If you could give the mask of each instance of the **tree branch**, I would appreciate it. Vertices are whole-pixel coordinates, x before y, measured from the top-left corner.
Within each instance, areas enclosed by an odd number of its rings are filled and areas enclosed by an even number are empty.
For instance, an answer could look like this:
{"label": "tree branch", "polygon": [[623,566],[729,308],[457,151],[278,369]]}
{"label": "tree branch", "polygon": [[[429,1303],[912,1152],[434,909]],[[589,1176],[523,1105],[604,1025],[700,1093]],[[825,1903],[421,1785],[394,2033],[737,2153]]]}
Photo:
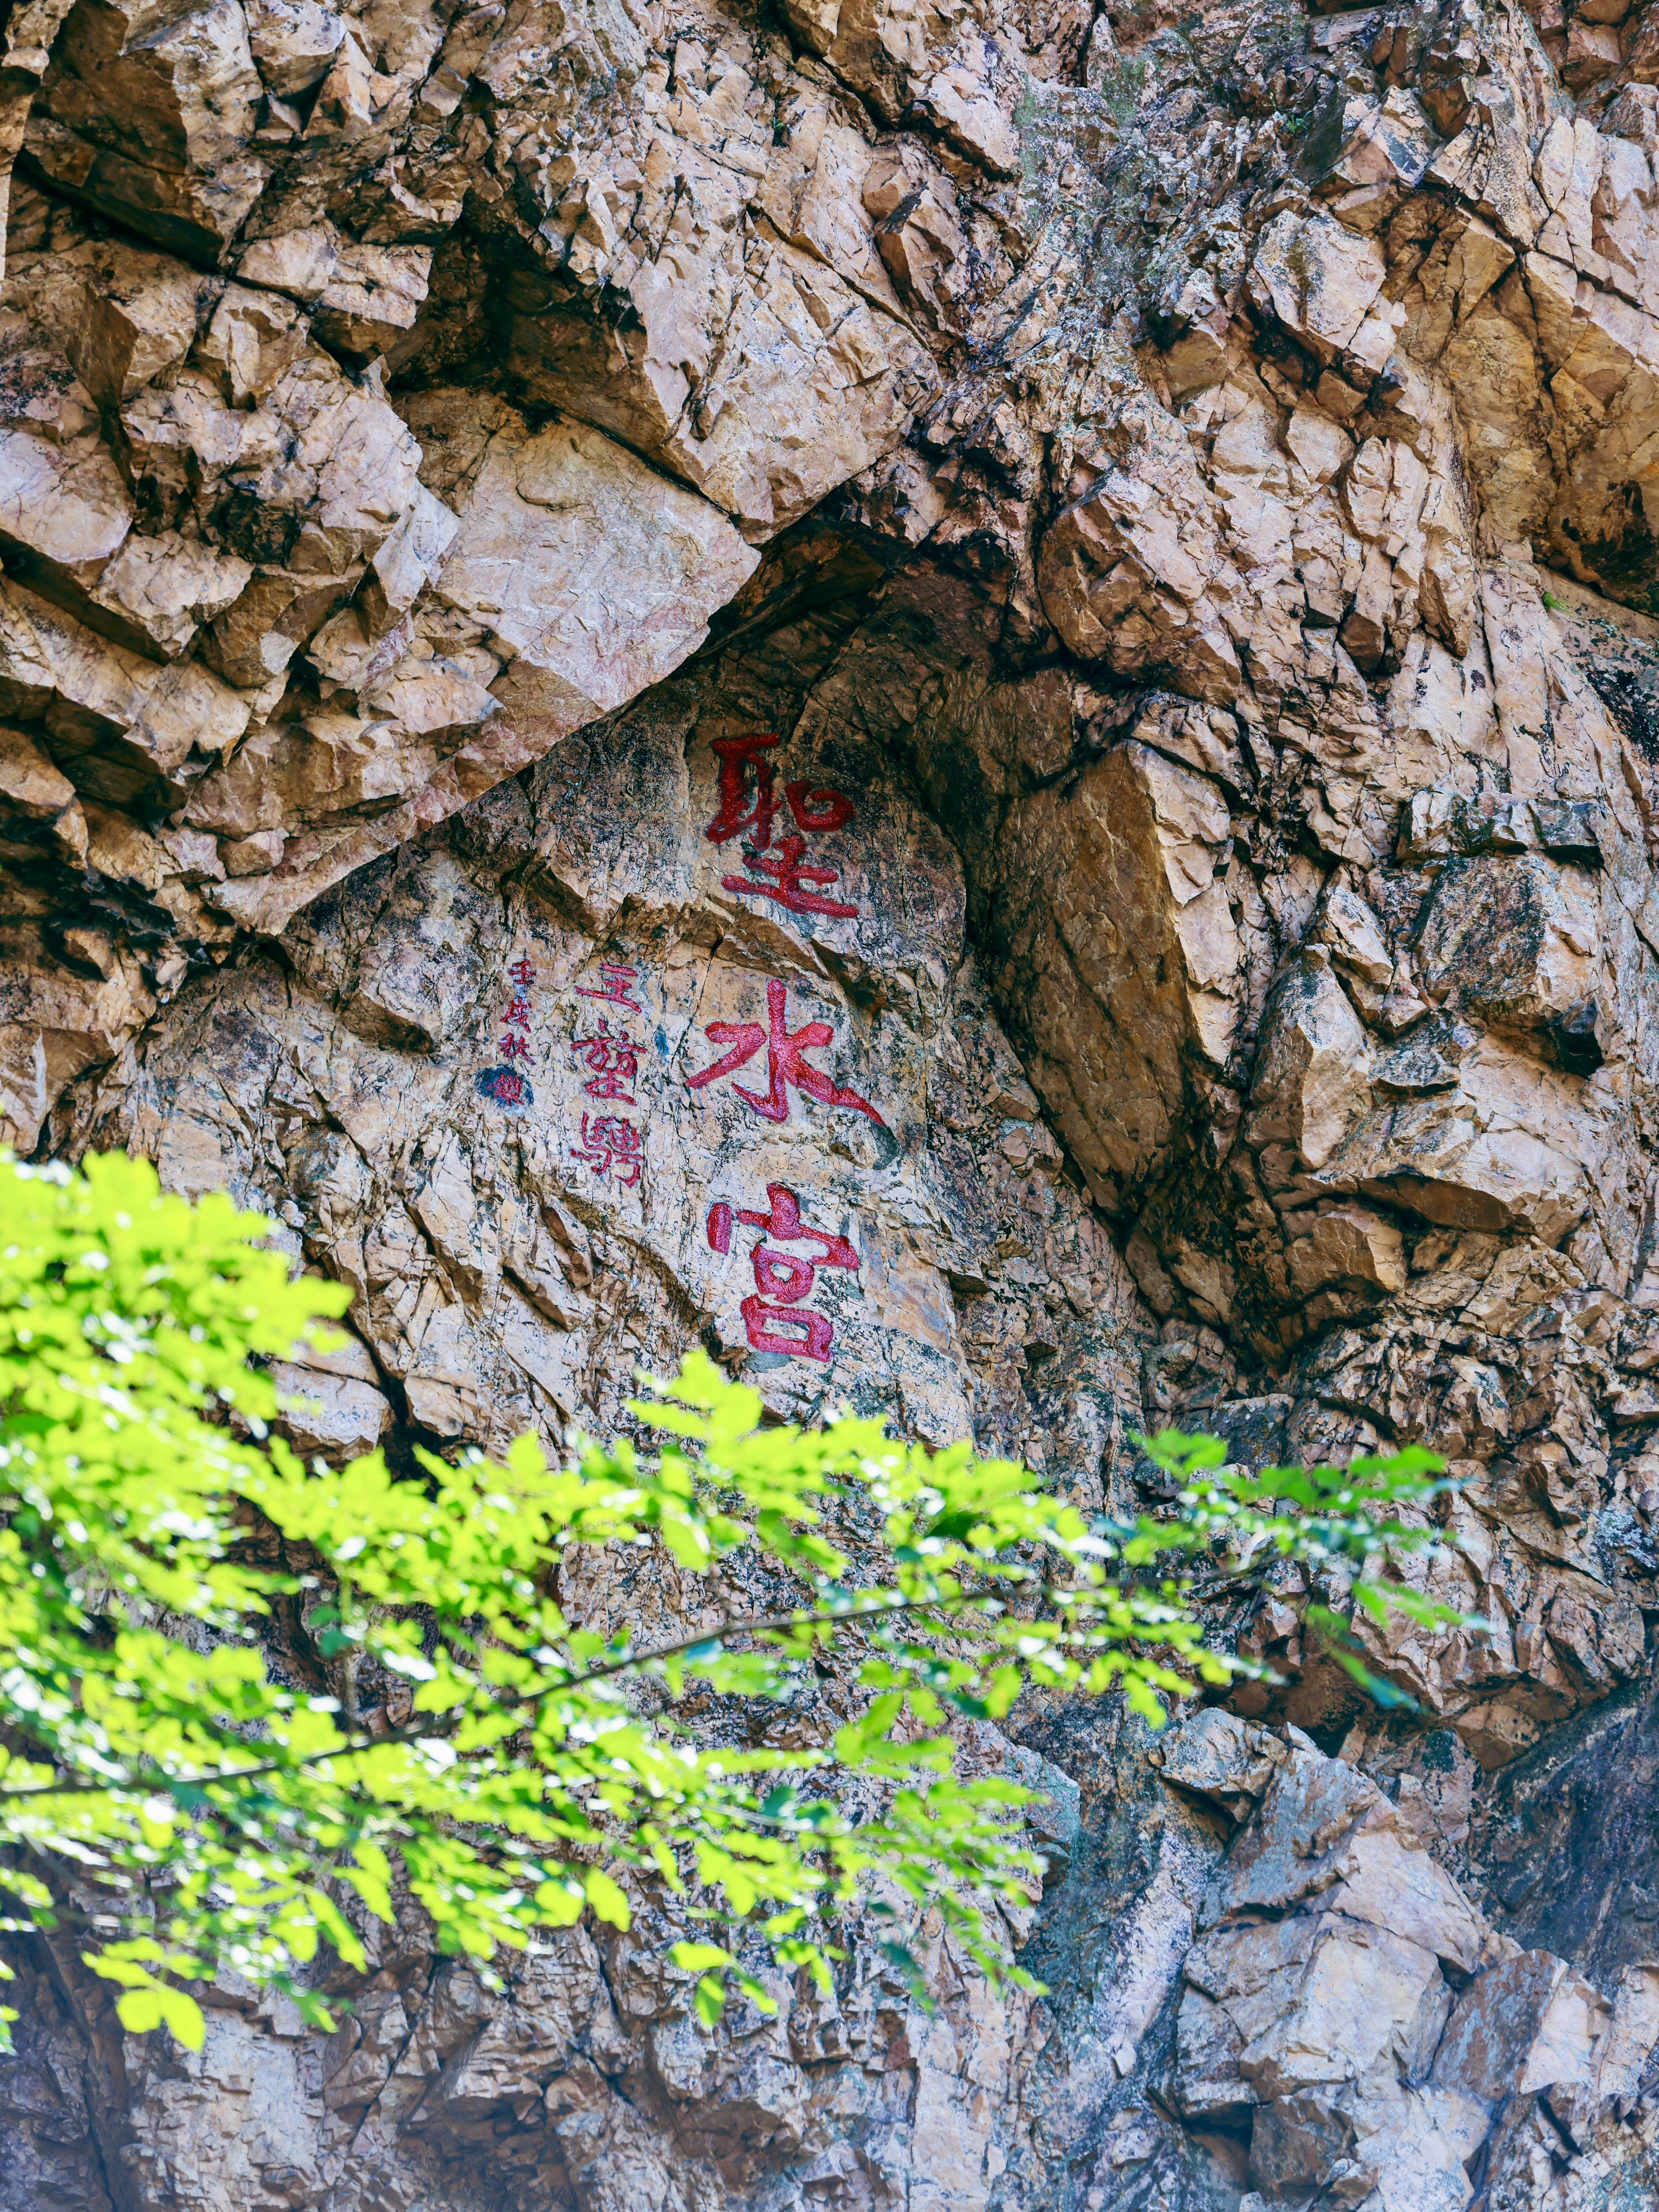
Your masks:
{"label": "tree branch", "polygon": [[[792,1629],[835,1626],[861,1620],[883,1619],[925,1610],[953,1611],[988,1601],[992,1593],[979,1592],[860,1606],[855,1604],[813,1613],[804,1610],[764,1619],[722,1622],[717,1626],[642,1653],[630,1654],[544,1684],[530,1694],[514,1692],[502,1705],[535,1705],[551,1696],[648,1668],[706,1644],[723,1644],[739,1636],[778,1633]],[[171,1773],[163,1769],[147,1770],[119,1784],[106,1780],[36,1784],[0,1790],[0,1804],[51,1796],[132,1794],[181,1782],[204,1789],[250,1781],[276,1773],[294,1774],[334,1759],[351,1758],[388,1745],[440,1738],[464,1717],[464,1710],[451,1715],[432,1715],[376,1736],[362,1734],[357,1740],[294,1760],[275,1759],[202,1775]]]}
{"label": "tree branch", "polygon": [[[720,1624],[646,1652],[625,1655],[500,1701],[505,1705],[536,1705],[552,1696],[653,1667],[706,1644],[723,1644],[740,1636],[758,1636],[929,1612],[957,1613],[996,1601],[994,1590],[976,1591],[866,1603],[851,1601],[842,1606]],[[275,1774],[293,1775],[331,1760],[355,1758],[381,1747],[441,1738],[465,1717],[465,1707],[452,1715],[434,1715],[376,1736],[362,1734],[356,1741],[291,1760],[276,1759],[203,1775],[172,1773],[164,1769],[143,1770],[123,1784],[103,1780],[43,1784],[0,1790],[0,1804],[43,1798],[165,1791],[178,1783],[206,1789],[246,1783]],[[1036,1592],[1039,1602],[1077,1598],[1084,1593],[1045,1583]],[[1113,1587],[1121,1590],[1127,1577],[1120,1577]]]}
{"label": "tree branch", "polygon": [[[854,1599],[836,1606],[744,1620],[724,1620],[714,1628],[698,1632],[642,1653],[629,1653],[544,1684],[528,1695],[514,1692],[501,1704],[536,1705],[549,1697],[647,1669],[707,1644],[724,1644],[742,1636],[761,1636],[926,1613],[959,1613],[999,1601],[994,1589],[866,1602]],[[36,1798],[135,1795],[185,1784],[207,1790],[254,1781],[273,1775],[296,1775],[310,1768],[397,1744],[441,1739],[465,1717],[466,1707],[448,1715],[434,1715],[375,1736],[362,1733],[354,1741],[293,1760],[276,1759],[202,1775],[172,1773],[164,1769],[143,1770],[122,1784],[103,1780],[52,1783],[0,1790],[0,1805]],[[1243,1571],[1224,1567],[1191,1579],[1183,1588],[1188,1597],[1261,1579],[1248,1563]],[[1090,1593],[1045,1582],[1032,1591],[1030,1584],[1014,1584],[1024,1595],[1035,1595],[1037,1604],[1074,1602]],[[1091,1588],[1121,1591],[1136,1579],[1125,1571]]]}

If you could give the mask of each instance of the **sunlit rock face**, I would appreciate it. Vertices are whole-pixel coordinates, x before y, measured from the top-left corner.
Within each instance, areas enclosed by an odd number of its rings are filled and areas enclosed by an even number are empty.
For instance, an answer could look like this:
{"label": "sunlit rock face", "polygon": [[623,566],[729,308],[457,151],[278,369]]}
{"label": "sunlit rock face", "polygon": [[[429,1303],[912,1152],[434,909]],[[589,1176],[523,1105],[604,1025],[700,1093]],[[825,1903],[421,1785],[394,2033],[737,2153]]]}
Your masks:
{"label": "sunlit rock face", "polygon": [[[789,1419],[848,1403],[918,1437],[1018,1454],[1091,1512],[1157,1503],[1135,1437],[1162,1424],[1217,1430],[1251,1464],[1430,1443],[1460,1479],[1423,1584],[1486,1626],[1356,1632],[1383,1709],[1304,1635],[1308,1582],[1215,1608],[1215,1631],[1273,1671],[1158,1742],[1110,1705],[1025,1711],[964,1734],[963,1759],[1032,1783],[1047,1889],[1012,1934],[1049,1996],[995,1997],[937,1929],[921,1931],[939,2007],[922,2011],[859,1923],[839,1984],[699,2035],[649,1897],[629,1937],[581,1929],[489,1991],[405,1913],[328,2040],[226,1980],[201,2057],[121,2033],[69,1942],[20,1956],[20,2059],[3,2074],[0,2203],[20,2212],[1250,2212],[1315,2203],[1382,2212],[1583,2212],[1651,2201],[1659,1979],[1649,1623],[1659,1609],[1659,1255],[1654,1249],[1659,1003],[1659,9],[1617,0],[1301,10],[785,0],[780,8],[37,0],[0,31],[9,222],[0,320],[0,1091],[21,1152],[141,1149],[179,1190],[228,1186],[353,1297],[346,1348],[283,1370],[295,1439],[331,1457],[616,1430],[635,1382],[701,1343]],[[667,1634],[766,1595],[639,1560],[560,1571],[568,1612]],[[835,1672],[750,1719],[757,1742],[824,1742],[848,1708]],[[276,1663],[326,1673],[297,1616],[276,1632]]]}

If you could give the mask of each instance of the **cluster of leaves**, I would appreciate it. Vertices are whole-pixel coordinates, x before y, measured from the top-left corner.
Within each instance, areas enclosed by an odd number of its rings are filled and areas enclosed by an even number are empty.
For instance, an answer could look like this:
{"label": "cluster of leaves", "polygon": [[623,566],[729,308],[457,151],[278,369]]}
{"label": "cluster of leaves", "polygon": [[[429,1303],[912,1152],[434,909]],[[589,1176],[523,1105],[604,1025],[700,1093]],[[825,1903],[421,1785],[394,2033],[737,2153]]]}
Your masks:
{"label": "cluster of leaves", "polygon": [[[13,1928],[72,1926],[89,1967],[121,1984],[120,2019],[199,2045],[203,2021],[185,1984],[224,1966],[292,1994],[314,2025],[331,2024],[307,1968],[325,1940],[350,1965],[364,1956],[344,1902],[389,1918],[399,1880],[429,1917],[438,1945],[482,1962],[585,1911],[626,1927],[629,1870],[665,1884],[708,1937],[674,1948],[712,2023],[732,1982],[770,2007],[738,1948],[829,1980],[832,1917],[874,1890],[910,1912],[933,1907],[993,1978],[1011,1972],[994,1901],[1023,1897],[1039,1865],[1024,1842],[1022,1787],[955,1775],[951,1715],[1005,1717],[1027,1685],[1122,1693],[1153,1723],[1198,1684],[1222,1685],[1241,1662],[1206,1648],[1194,1601],[1206,1581],[1261,1576],[1291,1557],[1340,1567],[1364,1607],[1445,1617],[1376,1574],[1391,1547],[1419,1546],[1437,1464],[1421,1452],[1316,1472],[1241,1476],[1214,1441],[1165,1434],[1147,1448],[1178,1485],[1165,1517],[1094,1526],[1015,1464],[893,1442],[876,1421],[843,1418],[815,1432],[760,1425],[760,1400],[697,1356],[634,1412],[667,1440],[656,1454],[591,1443],[556,1467],[526,1437],[500,1462],[418,1454],[422,1479],[394,1478],[378,1452],[340,1469],[304,1466],[270,1430],[276,1395],[248,1355],[283,1355],[346,1302],[337,1285],[289,1274],[260,1217],[162,1195],[149,1166],[110,1155],[71,1173],[0,1163],[0,1868]],[[567,1621],[550,1592],[554,1566],[570,1545],[663,1547],[684,1571],[707,1577],[738,1551],[787,1576],[798,1603],[652,1650]],[[825,1750],[731,1749],[694,1742],[671,1710],[694,1684],[725,1698],[769,1698],[834,1646],[861,1703]],[[261,1637],[273,1599],[299,1595],[326,1656],[368,1655],[410,1686],[407,1724],[376,1724],[272,1678]],[[246,1537],[264,1523],[317,1571],[283,1576],[254,1565]],[[875,1519],[879,1573],[861,1575],[832,1532]],[[836,1801],[836,1769],[872,1778],[877,1808],[856,1819]]]}

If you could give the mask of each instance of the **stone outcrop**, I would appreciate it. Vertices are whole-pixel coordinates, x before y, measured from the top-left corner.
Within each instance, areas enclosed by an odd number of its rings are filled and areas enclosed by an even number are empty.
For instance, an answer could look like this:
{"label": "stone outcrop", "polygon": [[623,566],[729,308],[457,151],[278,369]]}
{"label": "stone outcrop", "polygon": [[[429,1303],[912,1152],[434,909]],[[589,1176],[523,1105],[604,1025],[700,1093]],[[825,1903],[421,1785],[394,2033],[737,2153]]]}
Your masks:
{"label": "stone outcrop", "polygon": [[1239,1836],[1203,1899],[1200,1939],[1183,1961],[1168,2094],[1190,2120],[1249,2124],[1249,2179],[1267,2203],[1306,2198],[1408,2212],[1466,2206],[1478,2190],[1487,2203],[1605,2202],[1621,2186],[1644,2186],[1659,2115],[1644,2094],[1659,2028],[1659,1970],[1628,1965],[1607,1996],[1553,1952],[1522,1946],[1487,1923],[1431,1854],[1410,1798],[1392,1801],[1357,1768],[1325,1757],[1296,1729],[1282,1742],[1223,1715],[1207,1715],[1182,1731],[1163,1756],[1165,1778],[1247,1815]]}
{"label": "stone outcrop", "polygon": [[[121,2034],[66,1943],[23,1954],[18,2060],[0,2072],[0,2203],[75,2212],[543,2211],[1261,2212],[1265,2205],[1583,2212],[1654,2197],[1659,1984],[1650,1626],[1659,1615],[1659,8],[1643,0],[1142,5],[453,0],[20,0],[0,26],[0,164],[11,173],[0,342],[0,1092],[21,1151],[137,1146],[181,1190],[228,1185],[353,1296],[347,1347],[283,1368],[290,1435],[328,1456],[617,1427],[635,1376],[702,1342],[791,1419],[847,1401],[921,1437],[1015,1452],[1093,1512],[1157,1504],[1137,1432],[1209,1427],[1252,1465],[1426,1442],[1458,1478],[1420,1583],[1485,1626],[1352,1631],[1382,1708],[1306,1632],[1309,1601],[1343,1608],[1341,1580],[1286,1572],[1264,1599],[1216,1599],[1214,1632],[1270,1672],[1156,1742],[1113,1705],[1030,1709],[964,1735],[963,1759],[1030,1781],[1047,1881],[1013,1935],[1050,1996],[994,1997],[936,1929],[921,1931],[937,2009],[921,2009],[861,1923],[831,1999],[797,1990],[702,2037],[648,1895],[632,1935],[580,1929],[489,1990],[404,1913],[332,2039],[222,1978],[202,2057]],[[562,1569],[567,1611],[667,1628],[725,1601],[662,1564]],[[751,1717],[757,1741],[827,1741],[846,1705],[833,1675]],[[327,1673],[295,1619],[280,1656]]]}

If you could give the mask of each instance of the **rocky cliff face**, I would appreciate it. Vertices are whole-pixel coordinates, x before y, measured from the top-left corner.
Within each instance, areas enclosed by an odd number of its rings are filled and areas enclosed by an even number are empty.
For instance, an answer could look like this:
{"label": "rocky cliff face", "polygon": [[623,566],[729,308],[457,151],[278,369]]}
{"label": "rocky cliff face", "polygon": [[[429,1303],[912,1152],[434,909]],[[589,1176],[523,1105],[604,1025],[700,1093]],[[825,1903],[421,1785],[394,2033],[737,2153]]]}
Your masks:
{"label": "rocky cliff face", "polygon": [[[279,1217],[296,1260],[352,1285],[350,1347],[289,1374],[295,1437],[328,1455],[616,1425],[634,1377],[702,1340],[793,1419],[845,1401],[924,1437],[1017,1452],[1091,1509],[1144,1498],[1133,1434],[1164,1420],[1218,1430],[1252,1462],[1429,1441],[1463,1480],[1430,1583],[1488,1630],[1372,1640],[1371,1662],[1417,1709],[1386,1716],[1302,1642],[1303,1582],[1214,1624],[1280,1674],[1156,1744],[1115,1709],[1022,1712],[963,1748],[1040,1786],[1048,1887],[1018,1933],[1051,1996],[996,2000],[935,1935],[931,2015],[858,1943],[838,1989],[698,2035],[647,1899],[634,1936],[579,1931],[494,1995],[402,1923],[326,2042],[226,1980],[201,2057],[120,2034],[65,1950],[25,1957],[19,2061],[0,2075],[0,2200],[21,2212],[1229,2212],[1317,2203],[1379,2212],[1612,2212],[1659,2192],[1659,1905],[1649,1626],[1659,1613],[1659,7],[1610,0],[1337,7],[782,0],[775,12],[664,1],[15,0],[0,64],[11,208],[0,323],[0,1085],[22,1150],[131,1146],[185,1191],[225,1185]],[[710,1594],[638,1561],[565,1573],[561,1601],[593,1623],[680,1621]],[[823,1741],[840,1718],[833,1679],[754,1720],[775,1741]],[[282,1663],[321,1666],[295,1620]]]}

